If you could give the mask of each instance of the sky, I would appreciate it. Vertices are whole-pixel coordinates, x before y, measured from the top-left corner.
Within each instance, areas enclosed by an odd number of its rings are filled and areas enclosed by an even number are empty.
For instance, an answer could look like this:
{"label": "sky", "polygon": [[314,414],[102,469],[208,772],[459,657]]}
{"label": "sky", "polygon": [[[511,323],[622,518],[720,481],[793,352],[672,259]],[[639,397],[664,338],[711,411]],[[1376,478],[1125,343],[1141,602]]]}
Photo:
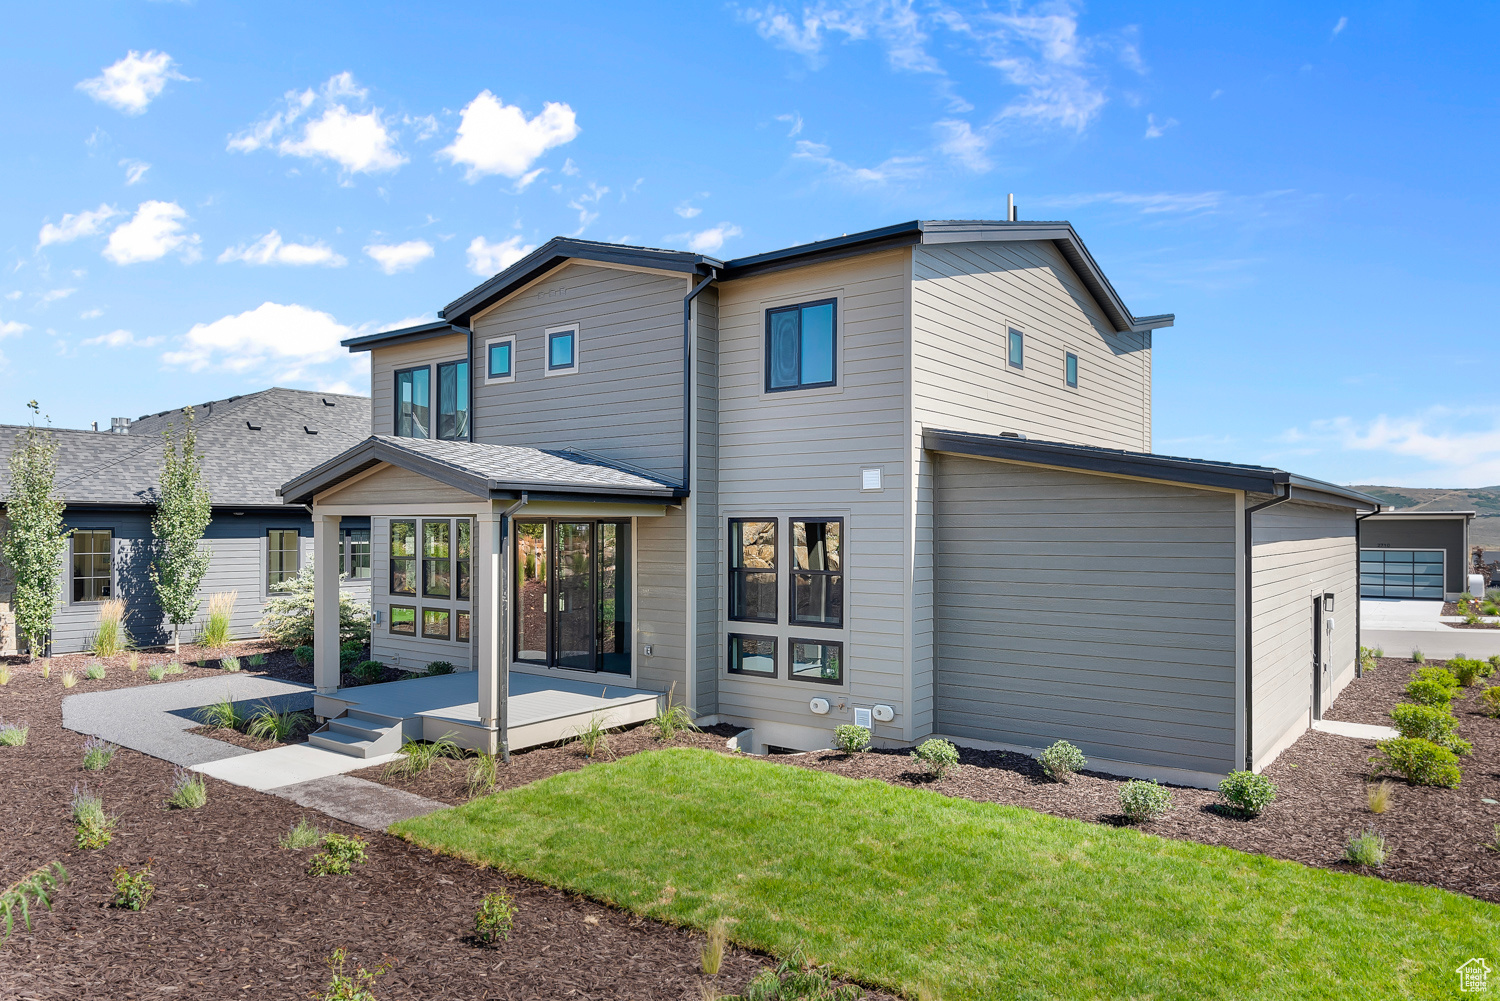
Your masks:
{"label": "sky", "polygon": [[60,426],[78,427],[278,385],[368,393],[367,355],[348,355],[339,339],[432,318],[447,303],[556,234],[686,249],[730,258],[914,219],[1003,218],[1012,191],[1023,219],[1070,220],[1134,314],[1176,313],[1154,340],[1154,450],[1170,454],[1274,465],[1338,482],[1466,488],[1500,483],[1500,404],[1488,395],[1500,350],[1492,319],[1500,278],[1496,240],[1500,5],[858,2],[778,3],[363,4],[123,2],[9,5],[1,47],[0,422],[24,423],[31,398]]}

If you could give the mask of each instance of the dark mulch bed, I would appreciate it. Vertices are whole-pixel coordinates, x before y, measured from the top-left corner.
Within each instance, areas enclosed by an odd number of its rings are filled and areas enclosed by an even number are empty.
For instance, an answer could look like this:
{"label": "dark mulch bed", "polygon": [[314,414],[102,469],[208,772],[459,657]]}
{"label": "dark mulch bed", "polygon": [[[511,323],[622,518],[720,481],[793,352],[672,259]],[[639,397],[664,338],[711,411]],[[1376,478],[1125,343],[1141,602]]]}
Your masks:
{"label": "dark mulch bed", "polygon": [[254,737],[238,729],[208,726],[193,727],[187,732],[217,740],[254,751],[265,750],[287,745],[306,743],[308,730],[295,731],[285,742]]}
{"label": "dark mulch bed", "polygon": [[[405,999],[579,998],[698,999],[703,978],[697,973],[702,936],[629,915],[541,886],[429,853],[386,835],[370,835],[279,799],[208,779],[209,805],[198,811],[168,811],[163,801],[174,770],[170,764],[124,749],[103,774],[82,771],[82,736],[61,729],[59,665],[48,681],[23,666],[0,692],[0,717],[27,719],[31,729],[26,747],[0,749],[0,845],[0,884],[7,884],[37,866],[59,859],[73,875],[51,911],[38,913],[32,931],[20,929],[0,949],[0,997],[45,999],[174,997],[302,999],[326,982],[325,959],[337,945],[349,948],[353,959],[371,966],[387,955],[396,968],[380,982],[378,996]],[[304,814],[328,830],[370,837],[370,862],[348,878],[304,876],[309,851],[282,851],[275,840]],[[75,783],[86,782],[121,819],[113,844],[94,852],[74,848],[67,803]],[[518,916],[511,939],[497,948],[482,948],[471,939],[472,917],[484,893],[504,888],[516,897]],[[157,896],[138,914],[106,908],[114,866],[138,867],[152,859]],[[718,979],[721,990],[738,991],[765,962],[765,958],[731,948]],[[144,682],[144,674],[111,669],[106,681],[79,683],[72,693]],[[281,662],[272,670],[307,681]]]}
{"label": "dark mulch bed", "polygon": [[[71,670],[78,682],[68,694],[113,689],[151,683],[147,672],[151,665],[165,666],[174,661],[182,665],[183,673],[168,675],[163,682],[224,674],[219,665],[221,656],[234,656],[240,658],[242,674],[276,678],[308,684],[312,683],[312,669],[298,666],[291,653],[263,640],[235,642],[223,649],[184,644],[176,654],[170,646],[147,648],[136,651],[137,669],[132,672],[129,668],[130,654],[124,653],[108,657],[98,657],[91,654],[68,654],[37,662],[26,656],[0,657],[0,661],[9,665],[13,679],[38,678],[44,664],[50,668],[50,684],[61,690],[61,676]],[[84,670],[93,663],[103,663],[107,677],[94,682],[84,677]],[[246,661],[255,654],[265,655],[267,664],[253,668]],[[5,704],[6,688],[0,688],[0,706]]]}
{"label": "dark mulch bed", "polygon": [[[609,752],[601,752],[596,759],[587,758],[575,741],[535,748],[513,754],[509,765],[499,768],[496,789],[508,789],[524,785],[558,773],[577,770],[597,761],[604,761],[666,746],[656,738],[654,729],[647,724],[609,733]],[[386,774],[383,766],[356,771],[353,775],[454,805],[460,804],[472,798],[467,787],[468,760],[437,758],[428,772],[412,777]],[[717,725],[699,731],[680,733],[669,745],[697,747],[728,753],[725,741],[743,729],[729,725]]]}

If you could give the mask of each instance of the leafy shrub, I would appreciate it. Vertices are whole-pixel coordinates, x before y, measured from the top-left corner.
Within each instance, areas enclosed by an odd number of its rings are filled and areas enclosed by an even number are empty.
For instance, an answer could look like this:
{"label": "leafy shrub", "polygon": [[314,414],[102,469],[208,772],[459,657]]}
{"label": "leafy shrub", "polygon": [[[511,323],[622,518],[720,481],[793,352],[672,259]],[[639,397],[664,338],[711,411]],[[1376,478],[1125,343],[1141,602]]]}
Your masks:
{"label": "leafy shrub", "polygon": [[62,684],[65,689],[70,689],[77,684],[78,679],[73,671],[67,670],[62,674],[61,679]]}
{"label": "leafy shrub", "polygon": [[1158,818],[1166,813],[1172,806],[1172,792],[1155,781],[1132,780],[1127,782],[1120,788],[1119,797],[1122,812],[1131,823],[1144,823]]}
{"label": "leafy shrub", "polygon": [[1500,687],[1487,687],[1479,695],[1481,706],[1487,715],[1494,716],[1500,716]]}
{"label": "leafy shrub", "polygon": [[940,780],[951,770],[957,766],[959,758],[958,750],[951,742],[937,738],[930,738],[922,743],[912,752],[911,757],[925,768],[935,779]]}
{"label": "leafy shrub", "polygon": [[493,944],[503,938],[508,939],[514,921],[515,909],[512,897],[505,890],[486,894],[475,916],[475,935],[484,944]]}
{"label": "leafy shrub", "polygon": [[99,737],[95,736],[87,739],[83,745],[84,752],[83,767],[90,771],[101,771],[108,766],[119,749],[118,745],[113,744]]}
{"label": "leafy shrub", "polygon": [[340,670],[349,670],[367,659],[364,655],[366,651],[362,644],[343,644],[340,650]]}
{"label": "leafy shrub", "polygon": [[367,862],[366,843],[361,836],[346,836],[335,833],[330,833],[324,838],[322,851],[311,857],[307,871],[308,875],[349,875],[355,865]]}
{"label": "leafy shrub", "polygon": [[1389,713],[1401,737],[1425,739],[1451,750],[1458,754],[1467,754],[1473,749],[1469,743],[1456,736],[1458,722],[1448,707],[1416,704],[1399,704]]}
{"label": "leafy shrub", "polygon": [[153,682],[159,682],[163,680],[165,676],[165,666],[152,664],[147,670],[148,679]]}
{"label": "leafy shrub", "polygon": [[433,661],[426,665],[425,672],[426,676],[434,676],[451,674],[455,672],[455,667],[451,662],[443,661]]}
{"label": "leafy shrub", "polygon": [[291,826],[287,834],[278,839],[278,846],[284,849],[302,849],[312,847],[318,847],[322,842],[324,837],[323,832],[305,816]]}
{"label": "leafy shrub", "polygon": [[463,757],[463,751],[451,738],[457,734],[447,733],[436,742],[426,742],[414,739],[406,739],[400,750],[401,757],[392,760],[384,766],[384,775],[410,778],[424,774],[431,769],[433,763],[438,757],[459,758]]}
{"label": "leafy shrub", "polygon": [[265,654],[261,653],[257,653],[247,657],[246,664],[251,667],[262,667],[266,665],[267,661]]}
{"label": "leafy shrub", "polygon": [[1372,813],[1380,814],[1386,812],[1389,806],[1394,787],[1393,783],[1389,781],[1382,781],[1378,783],[1372,783],[1367,786],[1367,806]]}
{"label": "leafy shrub", "polygon": [[98,622],[94,633],[90,640],[89,647],[97,656],[106,657],[117,655],[125,650],[132,642],[123,622],[126,609],[125,601],[120,598],[111,598],[98,604]]}
{"label": "leafy shrub", "polygon": [[1358,655],[1359,659],[1359,664],[1361,671],[1366,673],[1374,671],[1378,665],[1375,651],[1371,648],[1360,646]]}
{"label": "leafy shrub", "polygon": [[1087,759],[1079,748],[1065,740],[1059,740],[1043,751],[1038,760],[1044,773],[1055,782],[1063,783],[1068,782],[1072,775],[1087,766]]}
{"label": "leafy shrub", "polygon": [[203,776],[178,766],[174,774],[174,778],[166,802],[170,807],[178,809],[197,809],[206,805],[207,796],[206,789],[206,782]]}
{"label": "leafy shrub", "polygon": [[[299,647],[313,643],[314,567],[310,562],[294,577],[278,586],[274,595],[267,600],[264,615],[256,625],[261,635],[283,647]],[[358,601],[347,591],[341,588],[339,596],[339,630],[341,642],[356,641],[366,645],[370,637],[370,615],[368,606]]]}
{"label": "leafy shrub", "polygon": [[1230,772],[1219,786],[1219,790],[1229,804],[1243,814],[1250,817],[1258,816],[1276,797],[1277,787],[1267,776],[1246,770]]}
{"label": "leafy shrub", "polygon": [[1483,677],[1489,677],[1495,674],[1497,670],[1500,670],[1500,655],[1492,655],[1486,660],[1484,670],[1481,672]]}
{"label": "leafy shrub", "polygon": [[1447,688],[1452,692],[1456,693],[1460,686],[1459,681],[1451,671],[1445,667],[1430,666],[1421,668],[1411,673],[1410,677],[1414,680],[1435,682]]}
{"label": "leafy shrub", "polygon": [[304,711],[278,710],[264,703],[261,709],[249,722],[246,729],[247,734],[258,739],[280,742],[286,742],[303,730],[309,728],[312,716]]}
{"label": "leafy shrub", "polygon": [[151,873],[151,862],[149,858],[139,873],[133,874],[123,866],[116,867],[112,881],[113,893],[110,902],[110,907],[139,911],[149,902],[154,892],[155,886],[149,880]]}
{"label": "leafy shrub", "polygon": [[245,723],[245,717],[237,707],[228,697],[227,691],[225,699],[202,708],[197,715],[203,725],[226,729],[237,729]]}
{"label": "leafy shrub", "polygon": [[29,731],[29,727],[26,721],[22,719],[7,723],[0,717],[0,746],[11,747],[19,747],[25,745]]}
{"label": "leafy shrub", "polygon": [[207,617],[199,632],[198,642],[202,646],[212,649],[218,649],[228,645],[232,639],[232,618],[238,591],[216,592],[209,597]]}
{"label": "leafy shrub", "polygon": [[233,673],[238,673],[241,669],[241,662],[238,657],[228,656],[220,658],[220,669],[226,672]]}
{"label": "leafy shrub", "polygon": [[298,666],[306,668],[312,666],[314,658],[314,650],[312,646],[304,644],[296,646],[293,652],[293,657],[295,662]]}
{"label": "leafy shrub", "polygon": [[322,991],[310,996],[316,1001],[376,1001],[376,996],[371,989],[377,978],[390,970],[390,963],[383,963],[372,970],[357,965],[353,973],[346,973],[347,955],[345,948],[337,948],[327,962],[330,972],[330,980]]}
{"label": "leafy shrub", "polygon": [[834,734],[836,746],[846,754],[855,754],[865,750],[871,745],[871,734],[869,729],[863,726],[851,724],[844,724],[836,727]]}
{"label": "leafy shrub", "polygon": [[75,843],[78,848],[98,849],[110,844],[118,818],[106,814],[101,797],[91,794],[86,785],[82,787],[75,785],[70,806],[70,815],[75,827]]}
{"label": "leafy shrub", "polygon": [[85,677],[89,680],[104,680],[106,676],[106,668],[102,663],[96,662],[92,662],[85,668]]}
{"label": "leafy shrub", "polygon": [[466,788],[471,797],[492,789],[498,781],[498,762],[494,755],[482,752],[469,760],[466,773]]}
{"label": "leafy shrub", "polygon": [[1368,760],[1378,766],[1377,770],[1401,775],[1411,784],[1452,788],[1459,786],[1461,775],[1456,755],[1451,751],[1429,740],[1418,738],[1399,737],[1377,743],[1378,755]]}
{"label": "leafy shrub", "polygon": [[1405,693],[1406,697],[1416,704],[1429,706],[1446,707],[1450,705],[1454,691],[1436,680],[1413,680],[1406,685]]}
{"label": "leafy shrub", "polygon": [[1466,688],[1472,686],[1476,681],[1485,665],[1483,661],[1467,658],[1453,658],[1448,661],[1447,667],[1459,686]]}
{"label": "leafy shrub", "polygon": [[353,667],[351,673],[363,683],[368,684],[378,683],[383,679],[385,671],[384,665],[377,661],[371,660],[366,660]]}
{"label": "leafy shrub", "polygon": [[1365,867],[1377,868],[1383,865],[1387,855],[1384,837],[1372,830],[1368,830],[1351,838],[1347,843],[1344,854],[1345,859]]}
{"label": "leafy shrub", "polygon": [[0,936],[0,944],[6,942],[13,931],[15,912],[19,911],[25,930],[31,930],[31,907],[38,903],[50,910],[52,906],[52,897],[57,887],[71,878],[60,862],[54,862],[34,869],[0,892],[0,915],[3,915],[4,931]]}

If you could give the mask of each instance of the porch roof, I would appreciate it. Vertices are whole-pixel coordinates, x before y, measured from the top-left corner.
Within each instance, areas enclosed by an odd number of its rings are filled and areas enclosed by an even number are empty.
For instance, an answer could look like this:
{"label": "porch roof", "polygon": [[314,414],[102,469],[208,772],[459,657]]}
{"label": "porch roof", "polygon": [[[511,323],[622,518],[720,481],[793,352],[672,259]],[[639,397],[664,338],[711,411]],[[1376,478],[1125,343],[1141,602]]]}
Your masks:
{"label": "porch roof", "polygon": [[316,495],[384,462],[483,498],[501,498],[527,491],[540,500],[552,494],[576,500],[654,499],[662,502],[685,496],[686,491],[672,483],[580,451],[460,441],[429,440],[376,434],[319,466],[282,485],[277,492],[287,504],[311,504]]}

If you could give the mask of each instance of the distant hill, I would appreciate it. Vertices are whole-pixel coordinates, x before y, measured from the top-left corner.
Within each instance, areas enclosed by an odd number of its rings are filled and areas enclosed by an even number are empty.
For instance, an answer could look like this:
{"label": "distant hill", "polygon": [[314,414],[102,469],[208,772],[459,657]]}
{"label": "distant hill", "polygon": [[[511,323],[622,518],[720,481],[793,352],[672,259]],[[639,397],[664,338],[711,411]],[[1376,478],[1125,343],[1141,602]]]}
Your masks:
{"label": "distant hill", "polygon": [[1383,503],[1402,510],[1473,510],[1478,514],[1471,524],[1471,544],[1500,549],[1500,486],[1462,489],[1395,487],[1372,485],[1357,485],[1353,488],[1379,498]]}

